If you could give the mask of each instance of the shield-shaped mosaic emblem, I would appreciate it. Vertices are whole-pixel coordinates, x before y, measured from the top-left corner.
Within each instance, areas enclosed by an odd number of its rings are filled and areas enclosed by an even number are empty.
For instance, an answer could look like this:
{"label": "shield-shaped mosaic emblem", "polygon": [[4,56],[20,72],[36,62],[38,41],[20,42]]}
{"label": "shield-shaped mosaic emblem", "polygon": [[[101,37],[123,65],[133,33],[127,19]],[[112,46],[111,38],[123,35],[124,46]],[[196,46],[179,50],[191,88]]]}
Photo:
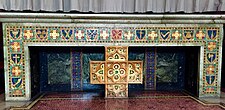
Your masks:
{"label": "shield-shaped mosaic emblem", "polygon": [[190,40],[192,40],[194,37],[194,30],[184,30],[184,35],[185,39]]}
{"label": "shield-shaped mosaic emblem", "polygon": [[67,40],[69,40],[71,38],[73,31],[69,29],[66,29],[62,30],[62,39]]}
{"label": "shield-shaped mosaic emblem", "polygon": [[160,34],[161,38],[165,39],[163,40],[169,39],[170,35],[170,30],[160,30]]}
{"label": "shield-shaped mosaic emblem", "polygon": [[144,38],[146,34],[146,30],[136,30],[136,35],[139,40],[140,38],[140,40]]}
{"label": "shield-shaped mosaic emblem", "polygon": [[97,39],[98,31],[99,30],[87,30],[87,39],[89,40],[93,40]]}
{"label": "shield-shaped mosaic emblem", "polygon": [[215,80],[215,76],[206,76],[206,79],[207,83],[211,85],[211,83],[212,85]]}
{"label": "shield-shaped mosaic emblem", "polygon": [[213,62],[216,58],[216,54],[214,53],[208,53],[207,56],[207,58],[209,62]]}
{"label": "shield-shaped mosaic emblem", "polygon": [[36,29],[37,38],[41,40],[47,39],[47,30],[45,29]]}
{"label": "shield-shaped mosaic emblem", "polygon": [[209,38],[211,39],[215,39],[217,34],[217,30],[208,30],[208,32],[207,33]]}
{"label": "shield-shaped mosaic emblem", "polygon": [[15,39],[18,39],[20,37],[21,31],[20,29],[12,29],[14,30],[10,30],[10,36]]}
{"label": "shield-shaped mosaic emblem", "polygon": [[14,63],[17,64],[20,62],[21,58],[21,54],[11,54],[11,58]]}
{"label": "shield-shaped mosaic emblem", "polygon": [[15,77],[13,78],[12,79],[12,88],[19,88],[20,87],[22,83],[22,79],[21,78],[17,78]]}

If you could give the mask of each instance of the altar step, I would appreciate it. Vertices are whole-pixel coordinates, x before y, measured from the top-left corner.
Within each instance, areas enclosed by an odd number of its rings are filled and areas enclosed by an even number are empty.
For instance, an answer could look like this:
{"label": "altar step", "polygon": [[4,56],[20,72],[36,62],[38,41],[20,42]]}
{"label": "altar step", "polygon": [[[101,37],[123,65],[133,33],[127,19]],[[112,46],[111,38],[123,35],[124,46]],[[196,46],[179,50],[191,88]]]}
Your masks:
{"label": "altar step", "polygon": [[[42,98],[43,99],[52,99],[63,98],[80,99],[94,99],[98,98],[99,99],[104,98],[104,91],[102,92],[49,92],[44,94]],[[129,91],[129,97],[127,98],[139,98],[156,97],[164,97],[181,96],[187,96],[189,95],[185,92],[181,91]]]}

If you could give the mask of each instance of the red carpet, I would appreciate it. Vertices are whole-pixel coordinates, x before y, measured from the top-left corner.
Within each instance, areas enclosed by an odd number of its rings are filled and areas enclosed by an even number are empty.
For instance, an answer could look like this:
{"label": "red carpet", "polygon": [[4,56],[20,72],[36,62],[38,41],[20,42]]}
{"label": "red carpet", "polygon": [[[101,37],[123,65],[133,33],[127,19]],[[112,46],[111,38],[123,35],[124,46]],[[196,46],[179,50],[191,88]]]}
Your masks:
{"label": "red carpet", "polygon": [[65,99],[53,100],[40,100],[33,108],[32,106],[32,110],[146,110],[150,109],[157,110],[223,110],[221,107],[217,106],[205,106],[197,102],[191,98],[186,97],[184,98],[178,97],[176,98],[147,98],[127,99],[102,99],[82,100],[69,100]]}
{"label": "red carpet", "polygon": [[36,110],[224,110],[221,105],[213,104],[215,105],[208,105],[201,102],[190,96],[186,95],[182,93],[177,92],[132,92],[134,93],[130,93],[130,97],[129,98],[119,99],[106,99],[102,96],[96,93],[53,93],[47,94],[41,98],[36,101],[38,102],[31,104],[31,105],[27,107],[27,109]]}

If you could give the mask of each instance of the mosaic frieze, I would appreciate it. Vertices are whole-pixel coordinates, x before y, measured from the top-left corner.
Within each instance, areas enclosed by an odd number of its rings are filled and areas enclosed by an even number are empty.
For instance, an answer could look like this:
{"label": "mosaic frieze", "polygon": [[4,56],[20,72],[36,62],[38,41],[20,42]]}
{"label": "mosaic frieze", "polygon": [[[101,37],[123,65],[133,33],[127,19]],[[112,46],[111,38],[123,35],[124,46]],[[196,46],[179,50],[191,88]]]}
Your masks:
{"label": "mosaic frieze", "polygon": [[[164,44],[177,44],[185,45],[188,43],[204,47],[203,68],[202,78],[200,81],[200,96],[205,95],[211,95],[218,94],[219,87],[218,82],[217,84],[220,63],[219,65],[221,55],[219,54],[221,46],[221,42],[220,27],[200,27],[196,26],[190,27],[140,27],[133,27],[111,28],[106,27],[102,28],[98,27],[56,27],[47,26],[43,27],[39,26],[11,26],[5,25],[5,30],[4,35],[6,44],[5,46],[7,47],[5,51],[7,60],[7,70],[5,74],[9,82],[7,82],[8,84],[9,97],[25,97],[27,92],[26,90],[25,83],[30,83],[25,81],[25,75],[27,74],[25,71],[25,65],[26,61],[23,59],[27,57],[24,53],[24,45],[29,42],[36,43],[34,42],[57,43],[61,42],[65,43],[70,42],[79,43],[79,42],[83,43],[87,42],[98,43],[118,43],[143,44],[149,44],[153,45]],[[126,59],[128,58],[123,54],[127,52],[118,53],[116,56],[111,56],[112,51],[110,49],[109,56],[113,59]]]}
{"label": "mosaic frieze", "polygon": [[52,27],[40,28],[36,27],[35,29],[31,28],[22,27],[22,29],[14,29],[10,31],[10,36],[14,39],[21,39],[31,41],[36,40],[40,41],[45,40],[51,41],[57,40],[55,41],[62,40],[83,41],[100,41],[98,40],[107,41],[119,41],[123,40],[134,41],[166,41],[179,40],[177,41],[184,40],[200,40],[210,39],[215,40],[216,37],[218,33],[218,28],[213,28],[209,29],[205,28],[198,28],[194,27],[186,28],[176,28],[178,29],[172,28],[142,28],[132,29],[134,28],[126,29],[118,29],[96,28],[75,28],[68,28]]}
{"label": "mosaic frieze", "polygon": [[24,63],[24,59],[22,55],[24,54],[24,51],[22,37],[22,29],[16,28],[18,29],[8,29],[7,34],[8,40],[8,52],[9,50],[10,54],[8,54],[8,68],[10,73],[9,74],[9,96],[12,97],[24,97],[25,95],[25,74],[24,67],[25,67]]}

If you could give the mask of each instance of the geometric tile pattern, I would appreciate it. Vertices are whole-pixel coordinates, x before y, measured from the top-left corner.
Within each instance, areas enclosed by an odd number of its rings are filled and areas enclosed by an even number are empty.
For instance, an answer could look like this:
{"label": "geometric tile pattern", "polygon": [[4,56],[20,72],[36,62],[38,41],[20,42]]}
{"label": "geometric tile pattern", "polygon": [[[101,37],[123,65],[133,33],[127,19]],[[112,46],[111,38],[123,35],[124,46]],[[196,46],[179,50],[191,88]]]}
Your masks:
{"label": "geometric tile pattern", "polygon": [[156,90],[156,75],[155,77],[156,73],[155,75],[156,66],[155,68],[156,64],[155,65],[156,61],[156,48],[152,47],[150,48],[146,48],[145,53],[145,74],[146,72],[145,77],[145,90]]}
{"label": "geometric tile pattern", "polygon": [[50,42],[55,43],[64,42],[77,43],[81,42],[82,43],[124,43],[147,44],[171,44],[171,43],[179,45],[181,44],[184,45],[189,43],[194,44],[202,45],[204,48],[204,52],[203,65],[203,73],[201,77],[199,86],[200,90],[200,95],[210,95],[217,94],[220,84],[218,83],[219,63],[221,56],[219,53],[219,48],[221,48],[222,36],[220,33],[220,27],[214,27],[212,24],[211,27],[198,26],[178,27],[171,27],[167,26],[163,27],[121,27],[117,28],[101,27],[83,27],[85,26],[77,27],[55,26],[27,26],[12,25],[13,24],[7,25],[6,23],[5,27],[4,36],[6,49],[4,50],[6,54],[6,58],[5,65],[7,65],[5,75],[8,78],[6,84],[8,84],[9,97],[25,97],[27,92],[25,90],[25,78],[26,74],[25,69],[25,59],[24,48],[24,44],[29,42],[34,43],[38,42],[41,43],[46,43]]}
{"label": "geometric tile pattern", "polygon": [[90,77],[91,81],[90,79],[91,84],[104,84],[106,82],[105,79],[105,74],[104,76],[105,70],[105,62],[101,61],[90,61],[90,69],[91,67],[90,72]]}
{"label": "geometric tile pattern", "polygon": [[71,89],[74,91],[81,91],[82,89],[82,52],[78,51],[75,49],[71,49],[71,55],[72,71],[72,82]]}
{"label": "geometric tile pattern", "polygon": [[[140,84],[142,83],[142,79],[143,73],[142,74],[143,68],[143,62],[141,61],[128,61],[128,47],[126,46],[107,46],[109,47],[105,47],[105,57],[106,61],[90,61],[90,78],[91,84],[105,84],[105,97],[108,98],[117,98],[128,97],[128,83],[136,84]],[[121,35],[121,31],[116,31],[114,29],[114,33],[119,32],[118,33],[117,37]]]}

